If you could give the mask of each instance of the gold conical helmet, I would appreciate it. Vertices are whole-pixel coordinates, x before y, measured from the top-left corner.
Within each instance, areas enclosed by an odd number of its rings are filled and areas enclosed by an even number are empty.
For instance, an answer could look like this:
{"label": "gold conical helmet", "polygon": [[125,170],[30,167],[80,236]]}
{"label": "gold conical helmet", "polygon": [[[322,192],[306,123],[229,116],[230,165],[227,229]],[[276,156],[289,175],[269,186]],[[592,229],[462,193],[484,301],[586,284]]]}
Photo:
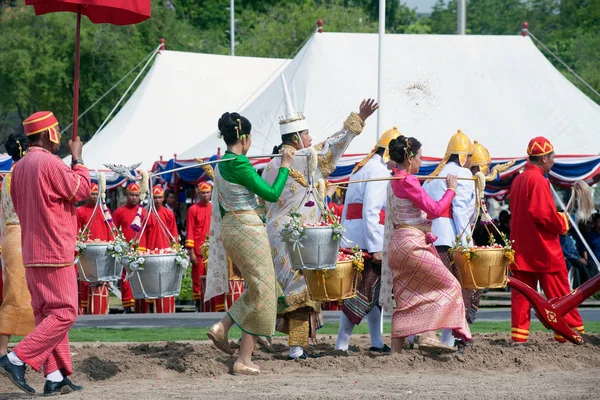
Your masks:
{"label": "gold conical helmet", "polygon": [[448,144],[446,152],[446,156],[454,155],[455,154],[459,156],[459,162],[461,166],[465,165],[468,155],[473,154],[474,149],[473,144],[466,134],[465,134],[460,130],[458,130],[457,133],[452,136]]}
{"label": "gold conical helmet", "polygon": [[471,157],[471,166],[479,166],[481,171],[485,175],[487,175],[489,171],[489,167],[491,163],[491,158],[489,152],[485,147],[475,140],[473,144],[473,153]]}
{"label": "gold conical helmet", "polygon": [[379,148],[384,148],[385,150],[383,157],[382,157],[384,162],[386,163],[390,160],[389,153],[389,144],[392,140],[397,138],[402,135],[398,130],[398,129],[395,125],[393,128],[388,130],[382,134],[378,141],[376,145],[369,154],[369,155],[359,162],[355,167],[352,172],[353,173],[357,172],[361,168],[372,158]]}
{"label": "gold conical helmet", "polygon": [[459,163],[462,168],[465,164],[469,155],[473,154],[473,145],[471,141],[466,134],[465,134],[459,129],[451,138],[448,144],[447,149],[445,155],[443,159],[435,170],[430,176],[438,176],[441,171],[446,164],[451,155],[459,155]]}

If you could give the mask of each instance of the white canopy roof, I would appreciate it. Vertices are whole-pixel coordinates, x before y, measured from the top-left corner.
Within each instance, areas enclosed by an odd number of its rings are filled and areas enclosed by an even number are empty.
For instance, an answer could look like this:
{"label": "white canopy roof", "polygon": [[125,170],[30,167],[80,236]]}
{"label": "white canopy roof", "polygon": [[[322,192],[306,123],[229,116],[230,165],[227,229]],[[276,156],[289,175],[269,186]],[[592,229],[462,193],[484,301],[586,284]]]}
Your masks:
{"label": "white canopy roof", "polygon": [[[488,148],[493,157],[524,157],[529,139],[541,135],[549,137],[559,154],[600,154],[600,107],[569,82],[544,56],[529,39],[521,36],[385,35],[383,71],[384,88],[379,115],[382,119],[382,131],[397,126],[402,133],[416,137],[423,143],[425,156],[443,157],[449,137],[459,129]],[[296,110],[306,114],[314,144],[339,130],[350,111],[357,111],[362,98],[377,96],[377,68],[378,38],[376,34],[316,33],[284,70]],[[280,80],[275,80],[240,112],[253,123],[252,148],[249,154],[262,154],[270,152],[273,146],[280,143],[278,117],[284,115],[284,95]],[[181,159],[212,156],[224,142],[210,133],[177,157]],[[375,114],[368,122],[364,132],[351,144],[348,153],[366,153],[375,145],[377,120]]]}
{"label": "white canopy roof", "polygon": [[[162,51],[156,58],[153,65],[139,87],[124,106],[105,128],[84,145],[83,157],[87,166],[92,169],[103,169],[106,162],[129,165],[142,161],[142,168],[149,169],[162,156],[166,159],[215,134],[218,119],[224,111],[238,110],[246,101],[251,100],[261,86],[279,77],[278,70],[288,64],[287,60],[187,53],[172,51]],[[202,154],[213,154],[216,148],[205,149]]]}

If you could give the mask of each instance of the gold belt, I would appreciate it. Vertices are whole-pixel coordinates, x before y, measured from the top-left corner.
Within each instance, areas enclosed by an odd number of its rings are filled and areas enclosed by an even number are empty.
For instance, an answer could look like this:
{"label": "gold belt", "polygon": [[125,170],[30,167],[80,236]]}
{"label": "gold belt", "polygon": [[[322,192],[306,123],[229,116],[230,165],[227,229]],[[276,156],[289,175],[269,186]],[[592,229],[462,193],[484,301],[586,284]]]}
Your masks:
{"label": "gold belt", "polygon": [[418,231],[425,234],[431,232],[431,228],[429,227],[424,226],[421,228],[417,228],[419,227],[403,224],[394,224],[394,228],[395,230],[400,229],[410,229]]}
{"label": "gold belt", "polygon": [[20,226],[20,223],[6,222],[6,226]]}

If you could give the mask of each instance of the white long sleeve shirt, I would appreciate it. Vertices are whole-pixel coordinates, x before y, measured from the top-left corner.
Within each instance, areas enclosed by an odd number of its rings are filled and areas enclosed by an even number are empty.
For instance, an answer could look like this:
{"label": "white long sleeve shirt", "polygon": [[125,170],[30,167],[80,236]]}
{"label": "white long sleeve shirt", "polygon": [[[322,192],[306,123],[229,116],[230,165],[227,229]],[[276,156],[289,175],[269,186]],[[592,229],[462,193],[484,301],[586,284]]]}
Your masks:
{"label": "white long sleeve shirt", "polygon": [[[382,210],[385,210],[387,189],[388,181],[380,181],[376,182],[367,182],[350,184],[346,193],[345,205],[342,217],[342,223],[345,229],[344,236],[353,246],[358,245],[358,247],[371,253],[379,252],[383,251],[384,224],[380,224],[380,214]],[[351,175],[349,181],[377,178],[389,177],[390,173],[383,161],[381,156],[375,154],[362,168],[355,173]],[[349,204],[362,204],[362,219],[357,219],[347,220],[347,213]]]}
{"label": "white long sleeve shirt", "polygon": [[[432,233],[438,237],[435,246],[452,246],[456,240],[456,236],[464,232],[461,237],[462,244],[466,246],[466,237],[471,234],[470,222],[474,212],[475,202],[475,191],[474,182],[459,180],[455,196],[452,202],[452,218],[441,217],[432,221]],[[424,184],[423,188],[433,200],[439,201],[447,189],[447,185],[445,180],[437,179]],[[451,174],[463,178],[471,178],[472,174],[470,170],[459,165],[453,162],[448,162],[439,174],[440,178]]]}

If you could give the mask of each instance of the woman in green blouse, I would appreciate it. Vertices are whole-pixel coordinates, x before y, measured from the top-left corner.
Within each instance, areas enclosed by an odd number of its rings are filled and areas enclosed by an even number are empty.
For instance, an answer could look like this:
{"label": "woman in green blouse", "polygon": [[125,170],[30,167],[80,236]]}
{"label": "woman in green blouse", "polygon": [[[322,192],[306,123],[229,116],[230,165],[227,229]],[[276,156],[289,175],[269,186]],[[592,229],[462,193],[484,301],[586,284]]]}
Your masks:
{"label": "woman in green blouse", "polygon": [[233,304],[224,318],[210,328],[208,335],[217,347],[228,354],[234,354],[228,343],[228,331],[235,322],[243,331],[239,355],[233,367],[233,374],[257,375],[260,371],[259,367],[250,360],[258,336],[272,337],[275,327],[278,296],[281,292],[276,281],[270,246],[264,222],[258,212],[259,206],[257,196],[269,202],[277,202],[285,186],[295,151],[291,149],[284,151],[277,178],[271,187],[261,178],[245,155],[251,146],[251,122],[236,113],[226,113],[219,119],[218,128],[227,146],[227,150],[222,158],[231,160],[220,163],[215,171],[209,252],[208,273],[206,296],[207,300],[228,290],[228,280],[226,262],[227,254],[240,271],[247,284],[247,289],[237,301]]}

